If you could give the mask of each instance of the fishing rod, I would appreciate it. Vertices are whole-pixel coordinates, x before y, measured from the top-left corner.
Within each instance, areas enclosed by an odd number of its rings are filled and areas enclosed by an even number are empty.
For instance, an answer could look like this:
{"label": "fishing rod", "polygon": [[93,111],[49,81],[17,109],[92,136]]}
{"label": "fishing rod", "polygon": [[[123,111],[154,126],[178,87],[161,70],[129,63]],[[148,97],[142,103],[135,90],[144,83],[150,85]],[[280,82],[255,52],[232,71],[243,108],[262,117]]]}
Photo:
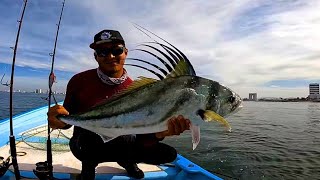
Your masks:
{"label": "fishing rod", "polygon": [[[47,161],[43,162],[40,162],[36,163],[36,169],[32,171],[41,179],[54,179],[53,176],[52,156],[52,147],[50,135],[50,129],[49,122],[48,120],[47,140]],[[54,69],[54,65],[56,50],[57,43],[60,26],[61,21],[65,3],[65,0],[62,2],[62,6],[60,14],[59,21],[57,25],[57,29],[53,51],[54,52],[49,54],[52,58],[51,70],[49,76],[48,82],[49,87],[48,104],[48,111],[49,111],[51,104],[51,98],[52,96],[56,104],[58,104],[52,92],[52,86],[55,81],[56,76],[55,75],[53,71]]]}
{"label": "fishing rod", "polygon": [[15,177],[17,180],[20,179],[20,173],[17,160],[17,155],[15,143],[15,137],[13,131],[13,91],[14,75],[15,63],[17,50],[20,32],[24,15],[27,3],[27,0],[24,0],[23,10],[19,22],[18,20],[19,25],[17,34],[16,39],[15,45],[13,49],[13,56],[11,73],[10,86],[10,138],[9,136],[10,144],[10,150],[12,159],[12,163],[14,170]]}

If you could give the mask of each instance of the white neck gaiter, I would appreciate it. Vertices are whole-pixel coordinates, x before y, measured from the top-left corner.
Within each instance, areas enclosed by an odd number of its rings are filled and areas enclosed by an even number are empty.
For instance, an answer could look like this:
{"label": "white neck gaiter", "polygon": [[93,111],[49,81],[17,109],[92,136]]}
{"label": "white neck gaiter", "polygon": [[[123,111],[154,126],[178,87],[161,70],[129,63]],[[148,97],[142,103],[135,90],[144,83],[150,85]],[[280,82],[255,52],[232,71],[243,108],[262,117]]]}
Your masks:
{"label": "white neck gaiter", "polygon": [[106,75],[98,68],[97,69],[97,74],[101,81],[106,84],[109,85],[118,85],[123,83],[128,77],[126,70],[124,68],[124,74],[119,78],[113,78]]}

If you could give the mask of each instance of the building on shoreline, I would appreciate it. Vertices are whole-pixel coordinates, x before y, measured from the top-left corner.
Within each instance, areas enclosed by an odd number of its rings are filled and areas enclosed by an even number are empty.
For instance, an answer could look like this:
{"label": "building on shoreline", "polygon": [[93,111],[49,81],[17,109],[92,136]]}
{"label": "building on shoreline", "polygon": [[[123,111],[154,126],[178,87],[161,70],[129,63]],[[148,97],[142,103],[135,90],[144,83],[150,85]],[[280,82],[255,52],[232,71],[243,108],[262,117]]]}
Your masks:
{"label": "building on shoreline", "polygon": [[258,93],[249,93],[249,99],[247,100],[252,101],[258,101],[257,94]]}
{"label": "building on shoreline", "polygon": [[41,94],[42,93],[42,89],[37,89],[36,88],[35,93],[40,93]]}
{"label": "building on shoreline", "polygon": [[316,100],[316,101],[320,100],[319,87],[319,83],[312,83],[310,84],[309,85],[309,94],[308,99],[310,99],[312,101]]}

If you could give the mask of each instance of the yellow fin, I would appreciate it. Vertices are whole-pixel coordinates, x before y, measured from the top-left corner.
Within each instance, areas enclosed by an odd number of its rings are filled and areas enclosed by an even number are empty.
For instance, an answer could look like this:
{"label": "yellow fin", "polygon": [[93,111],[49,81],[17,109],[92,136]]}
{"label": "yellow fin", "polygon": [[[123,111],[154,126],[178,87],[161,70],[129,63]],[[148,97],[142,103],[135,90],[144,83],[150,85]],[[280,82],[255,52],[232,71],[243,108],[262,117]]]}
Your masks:
{"label": "yellow fin", "polygon": [[189,66],[187,62],[182,60],[180,61],[179,61],[175,67],[170,73],[170,74],[167,75],[166,78],[171,77],[176,77],[186,75],[191,75],[189,70]]}
{"label": "yellow fin", "polygon": [[231,132],[231,127],[229,123],[228,123],[226,119],[225,119],[221,116],[213,111],[207,110],[205,110],[204,117],[205,120],[207,121],[211,121],[213,120],[218,122],[222,124],[226,127],[227,127],[229,132]]}

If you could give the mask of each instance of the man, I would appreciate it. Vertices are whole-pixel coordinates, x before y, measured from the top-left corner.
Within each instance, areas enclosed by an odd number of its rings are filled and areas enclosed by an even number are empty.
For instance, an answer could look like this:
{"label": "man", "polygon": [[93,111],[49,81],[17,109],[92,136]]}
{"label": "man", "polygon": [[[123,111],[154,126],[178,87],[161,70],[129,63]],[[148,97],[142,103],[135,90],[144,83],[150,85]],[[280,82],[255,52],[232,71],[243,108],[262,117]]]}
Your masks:
{"label": "man", "polygon": [[[178,153],[174,148],[159,142],[167,136],[178,135],[188,129],[191,122],[180,115],[171,119],[168,123],[168,130],[156,133],[120,136],[105,143],[99,135],[79,127],[74,127],[74,131],[73,136],[70,141],[70,148],[75,157],[79,159],[82,163],[81,178],[87,180],[94,179],[96,166],[102,162],[116,162],[126,170],[129,176],[136,178],[143,178],[145,173],[137,167],[137,163],[143,162],[156,165],[174,161]],[[94,41],[90,46],[94,51],[94,56],[99,66],[97,69],[93,69],[82,72],[72,77],[67,86],[66,96],[63,106],[58,105],[51,107],[48,113],[48,119],[50,127],[56,129],[66,129],[72,127],[55,118],[58,115],[68,115],[86,111],[90,108],[104,101],[113,95],[129,86],[132,82],[123,66],[128,53],[125,43],[121,35],[118,31],[110,30],[103,30],[94,36]]]}

